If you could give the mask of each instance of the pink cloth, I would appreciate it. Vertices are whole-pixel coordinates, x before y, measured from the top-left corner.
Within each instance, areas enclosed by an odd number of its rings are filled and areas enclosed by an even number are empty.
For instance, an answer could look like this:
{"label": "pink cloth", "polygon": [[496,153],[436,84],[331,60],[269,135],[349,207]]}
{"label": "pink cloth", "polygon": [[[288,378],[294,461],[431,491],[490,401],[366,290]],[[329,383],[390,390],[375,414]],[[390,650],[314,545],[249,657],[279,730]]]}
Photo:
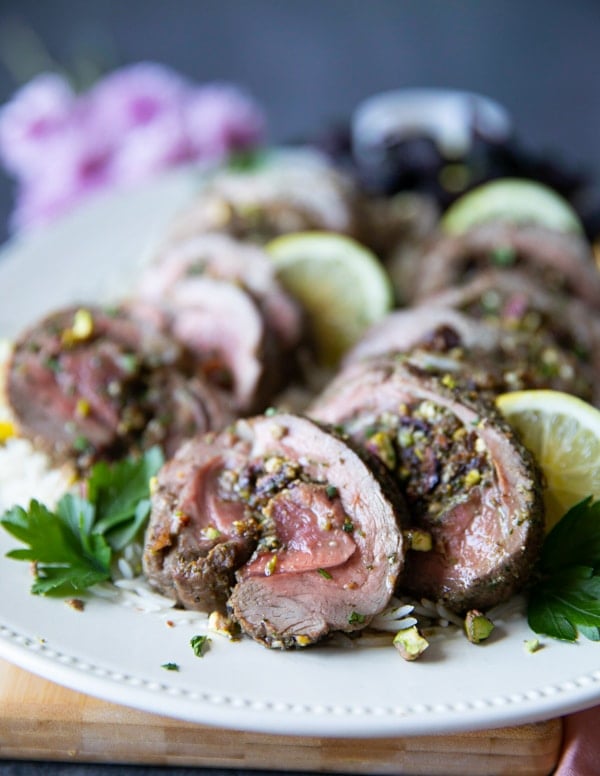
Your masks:
{"label": "pink cloth", "polygon": [[600,705],[588,710],[576,713],[565,717],[564,737],[562,753],[558,766],[555,772],[555,776],[600,776]]}

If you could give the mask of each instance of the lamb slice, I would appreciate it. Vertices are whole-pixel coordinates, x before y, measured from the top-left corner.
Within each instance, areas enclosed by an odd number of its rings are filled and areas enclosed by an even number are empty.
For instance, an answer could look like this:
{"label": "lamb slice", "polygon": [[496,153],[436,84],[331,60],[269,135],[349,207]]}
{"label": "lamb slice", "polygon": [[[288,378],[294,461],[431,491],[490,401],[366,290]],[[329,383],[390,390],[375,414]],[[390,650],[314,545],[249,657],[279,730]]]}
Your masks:
{"label": "lamb slice", "polygon": [[463,285],[445,290],[428,298],[428,305],[451,307],[462,313],[500,329],[501,359],[515,371],[520,369],[529,373],[525,382],[530,387],[547,387],[572,393],[600,405],[600,314],[580,299],[573,298],[562,292],[545,289],[528,273],[514,269],[509,272],[497,269],[491,269],[476,275]]}
{"label": "lamb slice", "polygon": [[241,286],[251,294],[260,306],[270,329],[275,332],[283,348],[287,350],[294,348],[302,338],[304,325],[302,312],[298,303],[287,294],[276,279],[273,263],[260,246],[243,242],[223,233],[202,233],[183,241],[165,246],[143,273],[137,292],[141,298],[160,304],[182,280],[195,276],[206,276],[231,282]]}
{"label": "lamb slice", "polygon": [[305,646],[319,640],[332,631],[355,631],[365,627],[388,603],[403,563],[404,547],[399,521],[404,519],[404,505],[399,493],[383,472],[377,474],[346,441],[307,418],[283,413],[238,423],[237,432],[246,446],[250,468],[237,473],[238,490],[248,503],[260,506],[263,535],[252,558],[237,571],[237,582],[227,605],[244,631],[257,641],[274,648]]}
{"label": "lamb slice", "polygon": [[491,222],[477,227],[460,236],[441,236],[419,257],[419,271],[415,291],[415,300],[419,301],[445,289],[465,282],[475,269],[484,269],[501,265],[507,268],[523,268],[537,280],[539,284],[549,289],[565,291],[575,295],[597,310],[600,306],[600,274],[594,262],[588,243],[578,235],[562,233],[539,226],[528,224],[517,225],[498,222]]}
{"label": "lamb slice", "polygon": [[310,409],[309,414],[322,422],[340,425],[355,441],[380,457],[396,478],[406,498],[413,525],[431,533],[434,548],[429,552],[409,551],[398,588],[400,592],[441,602],[461,613],[473,608],[485,609],[507,599],[526,585],[543,540],[543,510],[540,475],[533,459],[492,404],[480,391],[472,391],[457,373],[436,372],[397,358],[383,357],[365,365],[355,365],[340,375]]}
{"label": "lamb slice", "polygon": [[140,445],[144,450],[156,445],[160,446],[167,458],[173,456],[184,441],[198,434],[211,431],[220,431],[234,421],[237,415],[230,393],[220,390],[199,375],[188,375],[170,368],[154,370],[149,377],[144,399],[144,405],[148,413],[148,421],[141,432]]}
{"label": "lamb slice", "polygon": [[215,384],[231,390],[238,412],[246,413],[264,408],[279,382],[278,365],[275,356],[277,351],[260,310],[254,300],[244,289],[226,281],[200,276],[182,280],[172,291],[168,299],[168,308],[173,336],[196,356],[205,376]]}
{"label": "lamb slice", "polygon": [[360,211],[356,187],[350,178],[333,167],[323,155],[313,151],[299,149],[270,155],[254,167],[246,170],[225,169],[217,172],[202,188],[193,202],[179,214],[173,223],[168,238],[169,242],[177,242],[205,232],[225,232],[246,241],[264,243],[276,236],[299,231],[320,230],[339,232],[354,236],[361,227]]}
{"label": "lamb slice", "polygon": [[433,306],[428,304],[395,311],[390,313],[381,321],[370,328],[344,358],[342,369],[358,360],[384,355],[388,353],[405,353],[420,345],[441,352],[446,352],[460,347],[481,349],[491,351],[498,347],[499,333],[496,328],[454,309],[449,306]]}
{"label": "lamb slice", "polygon": [[147,323],[134,319],[122,310],[107,311],[93,306],[65,308],[52,313],[23,332],[15,344],[7,374],[7,395],[22,433],[33,439],[58,459],[73,457],[83,461],[101,455],[123,454],[142,431],[148,419],[143,403],[149,375],[156,369],[177,369],[182,350],[175,342]]}
{"label": "lamb slice", "polygon": [[247,511],[243,502],[229,498],[221,483],[223,471],[228,466],[242,466],[245,460],[235,448],[235,437],[226,431],[217,436],[213,434],[195,437],[182,445],[174,456],[160,470],[152,497],[151,515],[146,532],[142,567],[150,584],[185,608],[202,611],[223,610],[235,578],[235,570],[251,556],[259,537],[257,522]]}

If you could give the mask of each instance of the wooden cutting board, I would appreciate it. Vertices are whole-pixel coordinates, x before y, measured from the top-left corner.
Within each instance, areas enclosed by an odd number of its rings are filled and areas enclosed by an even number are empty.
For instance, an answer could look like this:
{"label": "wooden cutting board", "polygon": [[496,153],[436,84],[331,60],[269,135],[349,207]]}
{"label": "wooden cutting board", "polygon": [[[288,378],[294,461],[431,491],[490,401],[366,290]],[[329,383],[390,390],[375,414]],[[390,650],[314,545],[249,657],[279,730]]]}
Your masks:
{"label": "wooden cutting board", "polygon": [[497,774],[544,776],[552,772],[558,760],[562,734],[562,722],[557,719],[542,723],[452,736],[389,738],[367,740],[282,736],[223,730],[162,717],[107,703],[61,687],[0,660],[0,758],[215,767],[369,774],[374,773],[489,776]]}

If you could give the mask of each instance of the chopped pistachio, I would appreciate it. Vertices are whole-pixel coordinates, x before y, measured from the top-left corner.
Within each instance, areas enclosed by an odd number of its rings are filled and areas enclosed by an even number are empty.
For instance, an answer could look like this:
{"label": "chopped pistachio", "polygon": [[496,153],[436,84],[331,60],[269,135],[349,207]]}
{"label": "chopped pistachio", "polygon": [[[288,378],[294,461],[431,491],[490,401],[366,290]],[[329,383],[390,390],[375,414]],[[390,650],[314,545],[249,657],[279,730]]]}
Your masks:
{"label": "chopped pistachio", "polygon": [[278,440],[283,438],[287,433],[288,429],[284,426],[280,424],[274,424],[271,428],[271,434],[274,439]]}
{"label": "chopped pistachio", "polygon": [[79,398],[76,404],[75,414],[80,417],[87,417],[90,412],[90,404],[88,400],[84,398]]}
{"label": "chopped pistachio", "polygon": [[64,600],[68,606],[76,611],[82,612],[85,608],[85,603],[82,599],[78,598],[72,598]]}
{"label": "chopped pistachio", "polygon": [[543,649],[543,645],[537,638],[533,638],[524,641],[524,647],[525,651],[531,654]]}
{"label": "chopped pistachio", "polygon": [[422,635],[415,625],[397,632],[393,640],[393,645],[398,651],[402,658],[408,661],[413,661],[420,657],[430,644]]}
{"label": "chopped pistachio", "polygon": [[445,374],[441,380],[442,385],[450,389],[456,388],[456,381],[454,377],[449,374]]}
{"label": "chopped pistachio", "polygon": [[278,472],[282,469],[285,464],[285,460],[279,456],[272,456],[263,461],[264,471],[269,474],[274,474]]}
{"label": "chopped pistachio", "polygon": [[271,576],[275,572],[277,564],[277,556],[275,553],[267,563],[265,567],[265,576]]}
{"label": "chopped pistachio", "polygon": [[88,339],[92,336],[94,327],[92,314],[87,310],[82,308],[76,311],[73,318],[73,322],[71,327],[64,330],[61,337],[62,343],[67,346],[70,346]]}
{"label": "chopped pistachio", "polygon": [[404,531],[403,530],[403,535],[408,544],[408,548],[415,551],[424,552],[432,551],[432,538],[430,533],[426,531],[418,529],[409,529]]}
{"label": "chopped pistachio", "polygon": [[478,436],[475,442],[475,451],[480,454],[487,452],[487,448],[485,442],[479,437]]}
{"label": "chopped pistachio", "polygon": [[226,637],[230,640],[236,640],[240,638],[241,632],[239,624],[229,617],[217,611],[213,611],[209,616],[208,621],[208,628],[213,632]]}
{"label": "chopped pistachio", "polygon": [[221,536],[221,532],[213,525],[208,525],[203,531],[203,537],[210,541],[213,541],[217,539]]}
{"label": "chopped pistachio", "polygon": [[491,634],[494,629],[494,625],[492,621],[480,611],[473,609],[466,613],[464,624],[465,632],[470,642],[477,644],[487,639]]}
{"label": "chopped pistachio", "polygon": [[378,457],[387,468],[393,470],[396,464],[396,455],[392,441],[389,435],[383,431],[379,431],[370,437],[367,444],[368,449]]}
{"label": "chopped pistachio", "polygon": [[470,488],[478,484],[481,480],[481,475],[480,471],[476,469],[472,469],[465,474],[464,482],[465,488]]}

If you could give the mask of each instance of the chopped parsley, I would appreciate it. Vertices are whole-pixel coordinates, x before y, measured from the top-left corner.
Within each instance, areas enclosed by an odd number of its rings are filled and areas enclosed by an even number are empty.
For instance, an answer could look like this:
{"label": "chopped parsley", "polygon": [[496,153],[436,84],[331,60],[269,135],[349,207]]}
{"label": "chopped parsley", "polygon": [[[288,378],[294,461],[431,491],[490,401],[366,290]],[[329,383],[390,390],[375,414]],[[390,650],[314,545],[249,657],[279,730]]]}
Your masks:
{"label": "chopped parsley", "polygon": [[30,592],[36,594],[51,594],[71,597],[74,593],[111,578],[111,564],[113,553],[121,551],[133,540],[147,520],[150,510],[149,483],[162,464],[162,454],[158,448],[153,448],[138,459],[126,459],[111,465],[101,462],[92,467],[87,484],[87,499],[75,493],[64,494],[53,511],[34,499],[30,503],[28,509],[16,506],[4,513],[0,519],[0,525],[9,533],[28,547],[9,551],[7,557],[34,563],[35,578]]}
{"label": "chopped parsley", "polygon": [[162,668],[169,671],[179,671],[180,669],[179,665],[176,663],[172,662],[168,662],[161,665]]}
{"label": "chopped parsley", "polygon": [[317,571],[322,577],[328,580],[332,580],[332,575],[326,569],[322,568],[318,568]]}
{"label": "chopped parsley", "polygon": [[204,635],[195,635],[190,639],[190,644],[196,657],[203,657],[209,649],[211,640],[208,636]]}
{"label": "chopped parsley", "polygon": [[366,620],[366,616],[355,611],[353,611],[348,618],[348,623],[352,625],[355,624],[363,624]]}
{"label": "chopped parsley", "polygon": [[572,507],[550,532],[545,540],[540,557],[539,579],[530,591],[527,616],[529,625],[534,632],[566,641],[575,641],[580,633],[593,641],[600,641],[600,530],[600,501],[594,501],[591,496]]}
{"label": "chopped parsley", "polygon": [[338,489],[336,486],[332,485],[328,485],[326,488],[326,494],[329,499],[333,499],[337,497],[339,493]]}

